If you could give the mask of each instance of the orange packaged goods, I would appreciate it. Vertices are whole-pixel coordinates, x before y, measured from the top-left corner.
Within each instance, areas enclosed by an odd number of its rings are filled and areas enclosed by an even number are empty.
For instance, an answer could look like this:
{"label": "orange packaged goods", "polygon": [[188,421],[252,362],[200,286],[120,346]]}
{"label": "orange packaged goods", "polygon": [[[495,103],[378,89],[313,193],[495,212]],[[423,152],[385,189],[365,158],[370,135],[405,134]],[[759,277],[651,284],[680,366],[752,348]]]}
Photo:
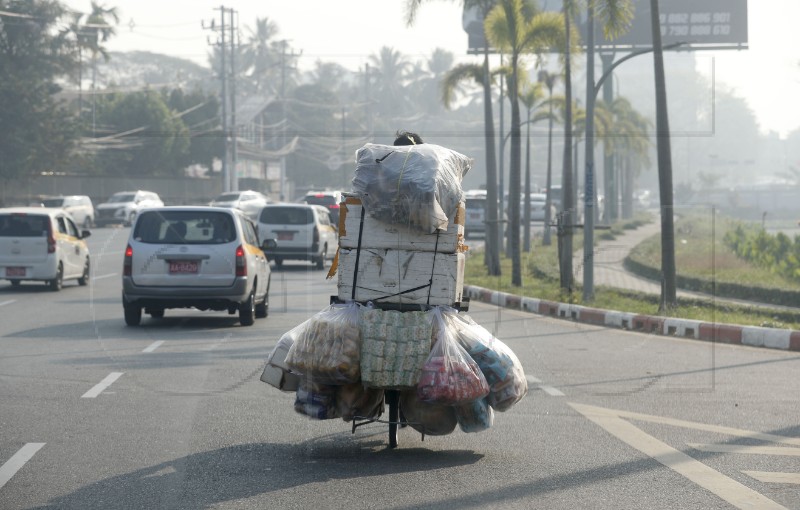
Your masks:
{"label": "orange packaged goods", "polygon": [[434,321],[437,326],[437,339],[425,364],[417,388],[417,395],[423,402],[447,405],[465,404],[484,397],[489,393],[489,387],[485,378],[477,364],[458,343],[452,330],[448,328],[443,317],[442,307],[437,307],[432,310]]}
{"label": "orange packaged goods", "polygon": [[285,363],[292,371],[328,384],[346,384],[358,382],[360,378],[360,362],[361,336],[359,326],[359,304],[352,302],[345,304],[334,304],[324,309],[288,333],[294,337],[294,342],[286,356]]}

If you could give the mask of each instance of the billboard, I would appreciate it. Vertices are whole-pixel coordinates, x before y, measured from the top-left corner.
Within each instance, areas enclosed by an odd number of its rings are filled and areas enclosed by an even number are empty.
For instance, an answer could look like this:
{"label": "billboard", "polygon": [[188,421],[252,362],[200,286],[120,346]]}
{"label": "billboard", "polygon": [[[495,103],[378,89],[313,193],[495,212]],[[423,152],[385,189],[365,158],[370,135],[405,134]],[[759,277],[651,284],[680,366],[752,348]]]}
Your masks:
{"label": "billboard", "polygon": [[[661,0],[659,4],[662,44],[667,45],[679,42],[687,43],[680,49],[743,49],[747,47],[748,38],[747,21],[747,0]],[[634,8],[634,17],[629,32],[610,42],[603,38],[602,30],[596,25],[595,47],[640,48],[652,46],[650,14],[650,0],[633,0]],[[463,25],[468,34],[468,53],[482,53],[485,42],[482,21],[477,10],[464,10]],[[562,12],[562,0],[539,0],[540,7],[546,11]],[[583,16],[577,20],[578,27],[582,35],[582,41],[586,41],[586,21],[584,8]]]}

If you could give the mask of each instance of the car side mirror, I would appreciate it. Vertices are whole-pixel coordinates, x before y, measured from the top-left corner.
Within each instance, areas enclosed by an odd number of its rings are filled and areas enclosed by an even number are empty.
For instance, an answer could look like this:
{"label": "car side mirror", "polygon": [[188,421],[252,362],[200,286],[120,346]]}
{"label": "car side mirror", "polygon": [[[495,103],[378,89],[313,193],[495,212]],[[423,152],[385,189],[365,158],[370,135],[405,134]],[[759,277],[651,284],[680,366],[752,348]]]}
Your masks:
{"label": "car side mirror", "polygon": [[91,231],[87,229],[85,229],[81,231],[81,239],[87,238],[91,236]]}
{"label": "car side mirror", "polygon": [[277,241],[274,239],[265,239],[262,243],[261,247],[262,251],[269,250],[277,248]]}

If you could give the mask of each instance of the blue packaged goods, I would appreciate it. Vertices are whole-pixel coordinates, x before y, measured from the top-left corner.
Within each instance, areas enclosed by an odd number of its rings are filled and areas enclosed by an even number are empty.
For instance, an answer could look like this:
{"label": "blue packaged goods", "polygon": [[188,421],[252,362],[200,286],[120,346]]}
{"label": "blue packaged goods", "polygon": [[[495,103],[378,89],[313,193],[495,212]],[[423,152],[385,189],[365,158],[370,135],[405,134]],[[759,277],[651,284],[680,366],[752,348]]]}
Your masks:
{"label": "blue packaged goods", "polygon": [[480,432],[489,429],[493,424],[494,416],[494,412],[492,408],[488,403],[487,399],[483,398],[466,404],[459,405],[454,407],[458,424],[461,430],[466,433],[471,433]]}

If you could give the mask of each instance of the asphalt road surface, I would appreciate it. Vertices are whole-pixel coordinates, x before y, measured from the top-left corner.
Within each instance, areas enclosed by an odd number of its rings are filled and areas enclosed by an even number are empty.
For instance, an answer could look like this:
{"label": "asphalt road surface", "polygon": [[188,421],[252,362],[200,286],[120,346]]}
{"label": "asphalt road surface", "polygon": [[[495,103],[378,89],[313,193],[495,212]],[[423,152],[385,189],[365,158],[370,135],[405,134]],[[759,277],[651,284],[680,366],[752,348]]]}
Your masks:
{"label": "asphalt road surface", "polygon": [[97,229],[89,240],[93,258],[93,280],[88,288],[70,282],[57,294],[36,283],[16,288],[0,281],[0,507],[4,509],[208,509],[501,508],[505,509],[642,508],[800,508],[800,376],[800,355],[606,329],[473,303],[469,314],[510,346],[520,358],[529,380],[529,394],[510,411],[496,414],[493,428],[481,433],[422,438],[410,428],[400,430],[397,449],[388,449],[387,425],[375,423],[352,430],[343,420],[313,421],[293,412],[293,397],[258,381],[266,356],[281,335],[324,307],[337,284],[300,262],[273,272],[269,317],[247,328],[227,313],[169,309],[162,321],[145,317],[140,328],[125,327],[120,299],[120,269],[128,229]]}

